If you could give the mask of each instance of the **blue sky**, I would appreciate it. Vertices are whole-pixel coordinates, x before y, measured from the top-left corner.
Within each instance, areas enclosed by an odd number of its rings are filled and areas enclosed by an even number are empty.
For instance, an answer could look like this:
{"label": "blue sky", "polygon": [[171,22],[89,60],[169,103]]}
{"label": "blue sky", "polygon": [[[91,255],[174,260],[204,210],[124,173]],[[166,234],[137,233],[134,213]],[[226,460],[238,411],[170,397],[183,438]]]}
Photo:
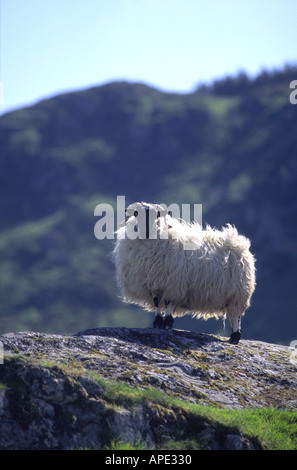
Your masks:
{"label": "blue sky", "polygon": [[297,63],[297,0],[1,0],[1,52],[0,79],[3,85],[3,100],[1,112],[33,104],[42,99],[67,91],[81,89],[117,80],[140,81],[166,91],[189,92],[202,82],[208,82],[226,75],[234,75],[242,69],[252,76],[264,69],[280,68],[286,63]]}

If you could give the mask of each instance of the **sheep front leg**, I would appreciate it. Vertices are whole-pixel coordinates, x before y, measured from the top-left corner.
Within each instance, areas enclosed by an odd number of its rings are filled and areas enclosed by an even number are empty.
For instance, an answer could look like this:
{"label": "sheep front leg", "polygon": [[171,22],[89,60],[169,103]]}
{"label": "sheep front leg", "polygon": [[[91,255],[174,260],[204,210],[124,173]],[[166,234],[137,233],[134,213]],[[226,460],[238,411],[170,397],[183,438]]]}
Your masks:
{"label": "sheep front leg", "polygon": [[238,344],[241,337],[241,315],[234,317],[229,316],[230,321],[232,329],[232,332],[229,341],[232,344]]}
{"label": "sheep front leg", "polygon": [[155,307],[156,307],[155,318],[154,322],[153,323],[153,328],[155,328],[159,329],[163,328],[163,319],[160,313],[159,299],[158,297],[154,297],[153,299]]}
{"label": "sheep front leg", "polygon": [[165,329],[172,329],[174,323],[174,319],[171,313],[170,302],[165,300],[166,311],[165,316],[163,327]]}

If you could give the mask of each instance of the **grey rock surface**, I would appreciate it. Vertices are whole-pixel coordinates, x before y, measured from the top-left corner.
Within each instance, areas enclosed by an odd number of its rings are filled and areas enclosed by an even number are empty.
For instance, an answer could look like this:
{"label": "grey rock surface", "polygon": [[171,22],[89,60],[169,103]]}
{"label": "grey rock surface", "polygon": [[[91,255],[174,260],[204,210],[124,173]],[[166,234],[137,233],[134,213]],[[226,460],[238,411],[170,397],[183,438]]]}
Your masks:
{"label": "grey rock surface", "polygon": [[275,407],[293,410],[297,409],[296,389],[297,385],[296,365],[291,361],[292,348],[285,346],[253,341],[241,340],[238,346],[229,344],[226,338],[178,330],[131,329],[125,328],[99,328],[80,332],[73,336],[66,336],[32,332],[8,333],[0,337],[4,350],[4,363],[0,365],[0,449],[71,449],[88,448],[105,449],[114,438],[124,442],[144,442],[146,448],[158,448],[177,434],[177,429],[183,430],[183,436],[195,434],[195,439],[202,443],[202,447],[212,449],[255,449],[259,445],[230,430],[218,433],[206,419],[193,422],[193,418],[177,406],[169,407],[159,401],[138,399],[130,402],[120,388],[111,396],[104,387],[105,381],[143,391],[155,391],[164,396],[189,403],[236,409],[251,407]]}

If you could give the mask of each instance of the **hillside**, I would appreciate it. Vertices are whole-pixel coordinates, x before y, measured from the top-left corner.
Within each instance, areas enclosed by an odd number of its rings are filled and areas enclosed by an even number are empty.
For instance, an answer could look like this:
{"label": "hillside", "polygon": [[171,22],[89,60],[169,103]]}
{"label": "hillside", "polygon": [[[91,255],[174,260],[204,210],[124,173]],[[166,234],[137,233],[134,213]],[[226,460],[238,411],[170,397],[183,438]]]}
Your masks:
{"label": "hillside", "polygon": [[[286,68],[280,71],[266,72],[251,80],[244,74],[219,80],[208,86],[200,86],[194,93],[183,95],[161,92],[145,85],[120,82],[57,96],[3,116],[0,120],[0,264],[0,300],[1,332],[31,330],[63,334],[99,326],[148,327],[152,322],[152,316],[122,303],[118,296],[111,259],[112,240],[97,241],[94,236],[94,207],[105,201],[116,207],[116,195],[125,195],[127,203],[146,200],[167,203],[199,203],[203,205],[203,222],[219,227],[228,222],[236,225],[241,232],[250,237],[257,262],[257,287],[251,307],[243,321],[243,337],[288,344],[297,337],[297,296],[295,287],[297,276],[297,188],[296,184],[297,166],[297,107],[289,102],[289,83],[297,77],[297,68]],[[177,327],[200,331],[222,333],[222,324],[215,321],[203,322],[184,318],[178,321]]]}
{"label": "hillside", "polygon": [[53,335],[30,332],[10,333],[0,336],[4,349],[4,360],[0,368],[0,448],[8,450],[23,449],[155,449],[211,449],[215,450],[296,449],[297,404],[296,397],[296,364],[292,363],[292,347],[244,340],[238,346],[230,345],[223,337],[178,330],[168,331],[147,329],[101,328],[82,332],[74,336]]}

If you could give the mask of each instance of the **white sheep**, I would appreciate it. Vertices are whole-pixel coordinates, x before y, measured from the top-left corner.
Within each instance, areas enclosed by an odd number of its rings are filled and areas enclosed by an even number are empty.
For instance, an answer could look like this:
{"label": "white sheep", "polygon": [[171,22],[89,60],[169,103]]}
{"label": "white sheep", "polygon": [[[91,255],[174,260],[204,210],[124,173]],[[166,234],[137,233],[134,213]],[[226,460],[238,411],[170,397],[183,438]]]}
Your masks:
{"label": "white sheep", "polygon": [[[117,239],[113,253],[118,283],[125,301],[140,305],[148,311],[155,311],[154,328],[172,328],[175,316],[190,314],[197,318],[224,317],[228,316],[232,330],[230,340],[231,344],[237,344],[241,336],[241,317],[249,306],[251,297],[255,287],[255,260],[249,249],[251,243],[246,237],[239,235],[236,229],[230,225],[218,230],[207,226],[205,230],[197,223],[188,223],[171,217],[163,207],[157,204],[133,203],[126,210],[126,222],[117,232]],[[166,311],[164,321],[161,315],[162,310]]]}

